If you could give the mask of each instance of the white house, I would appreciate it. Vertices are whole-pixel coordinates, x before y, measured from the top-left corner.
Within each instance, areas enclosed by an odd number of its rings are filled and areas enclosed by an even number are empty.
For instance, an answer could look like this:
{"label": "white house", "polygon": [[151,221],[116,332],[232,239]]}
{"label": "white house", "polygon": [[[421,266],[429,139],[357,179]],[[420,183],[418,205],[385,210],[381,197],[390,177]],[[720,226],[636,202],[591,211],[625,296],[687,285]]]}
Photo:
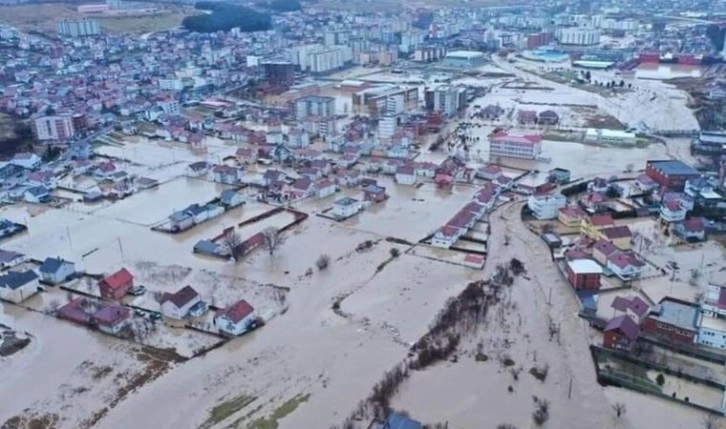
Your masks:
{"label": "white house", "polygon": [[405,165],[397,168],[395,175],[395,179],[396,183],[404,185],[413,185],[416,183],[416,179],[415,170],[413,166],[409,165]]}
{"label": "white house", "polygon": [[534,195],[529,196],[527,206],[533,213],[534,217],[540,220],[556,219],[559,209],[564,207],[567,203],[567,199],[564,195],[557,193],[558,194]]}
{"label": "white house", "polygon": [[335,183],[327,179],[323,179],[318,181],[315,185],[316,192],[319,198],[324,198],[334,194],[336,191],[336,187]]}
{"label": "white house", "polygon": [[332,216],[340,219],[344,219],[354,215],[361,210],[361,202],[356,199],[348,197],[344,197],[335,201],[333,207],[331,211]]}
{"label": "white house", "polygon": [[622,280],[627,281],[639,277],[642,268],[646,265],[631,252],[626,252],[616,251],[608,256],[606,267]]}
{"label": "white house", "polygon": [[130,309],[127,307],[115,305],[107,305],[94,313],[93,320],[101,331],[112,335],[118,335],[124,327],[126,327],[131,316]]}
{"label": "white house", "polygon": [[241,335],[253,327],[256,320],[254,308],[245,300],[240,300],[231,306],[219,312],[214,319],[215,326],[219,329],[220,333],[235,336]]}
{"label": "white house", "polygon": [[24,153],[17,153],[10,162],[15,165],[28,169],[33,169],[39,167],[42,161],[40,157],[33,153],[22,152]]}
{"label": "white house", "polygon": [[49,191],[46,187],[42,186],[36,186],[26,189],[23,195],[23,199],[27,202],[32,203],[44,203],[50,201],[50,195]]}
{"label": "white house", "polygon": [[201,298],[195,289],[188,285],[172,294],[165,292],[161,302],[161,311],[165,316],[176,319],[184,319],[189,313],[192,307],[201,302]]}
{"label": "white house", "polygon": [[726,348],[726,319],[717,317],[712,317],[705,313],[700,313],[699,316],[698,325],[699,329],[697,339],[697,343],[711,347],[721,349]]}
{"label": "white house", "polygon": [[456,242],[463,232],[461,229],[451,226],[446,225],[442,227],[436,232],[432,238],[431,245],[435,247],[446,248],[450,248]]}
{"label": "white house", "polygon": [[0,267],[4,269],[10,268],[25,262],[26,258],[25,255],[17,252],[4,250],[0,249]]}
{"label": "white house", "polygon": [[186,175],[190,177],[201,177],[206,175],[209,171],[210,167],[208,163],[203,161],[200,161],[189,164],[186,169]]}
{"label": "white house", "polygon": [[702,311],[710,317],[726,317],[726,280],[717,281],[714,276],[714,278],[710,280],[707,286],[703,304],[702,305]]}
{"label": "white house", "polygon": [[21,272],[9,271],[0,277],[0,299],[16,303],[20,303],[38,292],[39,286],[39,279],[36,273],[31,270]]}
{"label": "white house", "polygon": [[71,275],[75,273],[75,264],[72,262],[64,260],[60,258],[46,258],[39,268],[41,281],[54,285],[59,284],[67,280]]}
{"label": "white house", "polygon": [[660,216],[662,220],[669,223],[676,222],[680,222],[685,220],[687,214],[687,210],[681,202],[677,200],[667,200],[661,205],[660,212]]}
{"label": "white house", "polygon": [[244,203],[245,197],[240,193],[233,189],[223,190],[220,197],[220,201],[225,207],[230,208],[236,207]]}

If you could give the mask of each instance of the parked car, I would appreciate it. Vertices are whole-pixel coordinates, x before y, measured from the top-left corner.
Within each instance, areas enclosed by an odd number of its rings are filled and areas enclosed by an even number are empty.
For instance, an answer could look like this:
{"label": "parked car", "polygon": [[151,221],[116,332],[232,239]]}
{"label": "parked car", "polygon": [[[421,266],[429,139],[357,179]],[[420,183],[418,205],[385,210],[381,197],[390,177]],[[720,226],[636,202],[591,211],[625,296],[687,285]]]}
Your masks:
{"label": "parked car", "polygon": [[130,289],[129,288],[128,294],[134,296],[140,296],[145,294],[147,290],[144,285],[137,285],[139,286],[135,286]]}

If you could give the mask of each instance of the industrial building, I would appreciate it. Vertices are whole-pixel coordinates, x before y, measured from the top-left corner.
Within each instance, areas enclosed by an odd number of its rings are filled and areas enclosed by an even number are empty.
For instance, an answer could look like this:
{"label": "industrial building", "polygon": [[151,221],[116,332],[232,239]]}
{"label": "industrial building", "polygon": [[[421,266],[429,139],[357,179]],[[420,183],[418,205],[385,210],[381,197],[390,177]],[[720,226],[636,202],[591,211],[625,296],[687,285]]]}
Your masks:
{"label": "industrial building", "polygon": [[73,37],[95,36],[101,34],[101,30],[99,22],[97,20],[89,19],[85,19],[81,20],[64,20],[57,23],[57,33],[62,36]]}
{"label": "industrial building", "polygon": [[626,145],[631,146],[636,144],[637,140],[636,134],[623,131],[616,130],[602,129],[588,128],[585,134],[584,141],[590,143]]}
{"label": "industrial building", "polygon": [[463,67],[465,68],[481,66],[485,61],[485,57],[482,52],[472,51],[454,51],[446,54],[443,61],[445,65],[453,67]]}
{"label": "industrial building", "polygon": [[700,172],[692,167],[678,160],[651,160],[646,163],[645,174],[661,186],[671,190],[682,191],[686,182],[690,179],[697,178],[701,176]]}

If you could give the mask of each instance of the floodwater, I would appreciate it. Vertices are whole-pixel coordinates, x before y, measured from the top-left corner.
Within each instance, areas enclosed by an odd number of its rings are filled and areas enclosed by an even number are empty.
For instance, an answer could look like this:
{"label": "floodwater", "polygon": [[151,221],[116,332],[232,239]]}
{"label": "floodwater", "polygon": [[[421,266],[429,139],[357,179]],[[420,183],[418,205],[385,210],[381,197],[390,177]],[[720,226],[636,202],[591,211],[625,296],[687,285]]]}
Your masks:
{"label": "floodwater", "polygon": [[703,69],[701,66],[693,65],[663,64],[641,64],[636,69],[636,77],[642,79],[658,79],[663,80],[675,78],[690,77],[701,77]]}

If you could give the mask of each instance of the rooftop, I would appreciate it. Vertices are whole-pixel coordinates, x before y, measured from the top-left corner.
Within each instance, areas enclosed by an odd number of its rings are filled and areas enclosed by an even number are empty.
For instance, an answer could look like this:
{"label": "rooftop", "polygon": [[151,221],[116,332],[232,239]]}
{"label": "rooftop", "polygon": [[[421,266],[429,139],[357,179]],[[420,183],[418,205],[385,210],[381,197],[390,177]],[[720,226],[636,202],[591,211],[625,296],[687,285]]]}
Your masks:
{"label": "rooftop", "polygon": [[667,175],[687,175],[700,176],[700,172],[692,167],[678,160],[650,160],[648,164],[662,172]]}
{"label": "rooftop", "polygon": [[696,330],[696,324],[699,311],[697,305],[667,297],[662,299],[660,303],[651,309],[649,317],[661,322],[669,324],[683,329],[692,331]]}
{"label": "rooftop", "polygon": [[594,261],[589,259],[576,259],[567,262],[571,270],[576,274],[601,274],[603,271],[601,266]]}

